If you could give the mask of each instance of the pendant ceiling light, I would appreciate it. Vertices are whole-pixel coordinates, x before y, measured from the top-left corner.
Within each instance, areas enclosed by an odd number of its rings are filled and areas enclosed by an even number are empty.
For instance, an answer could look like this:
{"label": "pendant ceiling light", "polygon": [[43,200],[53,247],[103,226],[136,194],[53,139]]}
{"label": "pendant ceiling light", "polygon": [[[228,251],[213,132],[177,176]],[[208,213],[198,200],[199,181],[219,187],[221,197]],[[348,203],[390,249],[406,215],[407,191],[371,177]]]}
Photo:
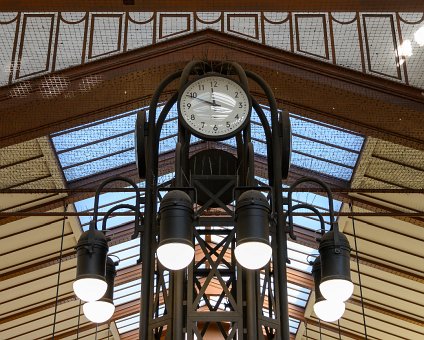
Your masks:
{"label": "pendant ceiling light", "polygon": [[77,257],[77,270],[76,279],[73,284],[73,289],[78,298],[84,301],[95,301],[101,298],[105,293],[107,288],[107,284],[105,279],[106,261],[108,246],[106,238],[102,232],[95,229],[95,225],[91,222],[89,230],[83,233],[80,237],[76,247]]}
{"label": "pendant ceiling light", "polygon": [[236,223],[237,245],[235,249],[235,256],[238,262],[245,268],[255,270],[264,267],[271,259],[272,249],[269,243],[269,223],[270,207],[266,198],[261,192],[254,190],[248,190],[241,194],[236,205]]}
{"label": "pendant ceiling light", "polygon": [[116,267],[114,262],[111,257],[108,256],[106,266],[106,277],[107,289],[105,294],[100,300],[88,302],[83,305],[83,311],[87,319],[95,323],[101,323],[105,322],[111,318],[115,310],[115,307],[113,303],[114,284],[114,280],[116,275]]}
{"label": "pendant ceiling light", "polygon": [[326,300],[322,295],[320,291],[321,275],[321,262],[320,257],[317,257],[313,263],[312,272],[313,277],[315,286],[315,303],[313,307],[315,313],[319,319],[328,322],[333,322],[341,318],[344,313],[345,309],[345,303],[340,301],[334,300]]}
{"label": "pendant ceiling light", "polygon": [[353,292],[354,286],[351,279],[350,272],[350,246],[346,236],[338,231],[338,226],[334,229],[324,234],[319,246],[319,251],[321,259],[321,283],[319,287],[321,293],[325,299],[343,302],[349,299]]}
{"label": "pendant ceiling light", "polygon": [[163,266],[171,270],[179,270],[188,266],[194,257],[194,249],[192,241],[193,235],[192,227],[193,221],[193,204],[191,199],[184,191],[178,190],[172,190],[165,195],[161,202],[159,211],[160,225],[160,241],[157,251],[157,255],[159,260]]}

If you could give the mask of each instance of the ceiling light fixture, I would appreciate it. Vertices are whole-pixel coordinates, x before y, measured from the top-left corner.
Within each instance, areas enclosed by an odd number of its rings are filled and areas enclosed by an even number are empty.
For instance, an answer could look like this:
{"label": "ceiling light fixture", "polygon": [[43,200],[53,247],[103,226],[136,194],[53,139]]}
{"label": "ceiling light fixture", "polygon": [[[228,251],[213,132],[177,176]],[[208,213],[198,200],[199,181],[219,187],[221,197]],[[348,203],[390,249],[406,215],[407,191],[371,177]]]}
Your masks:
{"label": "ceiling light fixture", "polygon": [[410,40],[404,40],[402,44],[398,47],[398,53],[399,57],[408,57],[412,56],[413,52],[412,51],[412,45]]}
{"label": "ceiling light fixture", "polygon": [[172,190],[165,195],[161,202],[159,211],[160,229],[160,241],[157,250],[157,255],[159,260],[162,265],[171,270],[179,270],[188,266],[193,259],[194,255],[194,249],[192,241],[193,235],[193,204],[191,198],[184,191],[178,190]]}
{"label": "ceiling light fixture", "polygon": [[106,277],[107,289],[103,297],[96,301],[86,302],[83,306],[83,311],[87,319],[95,323],[102,323],[108,321],[113,315],[115,310],[115,306],[113,302],[114,285],[114,281],[116,274],[116,267],[117,263],[109,256],[106,263]]}
{"label": "ceiling light fixture", "polygon": [[91,221],[89,230],[84,232],[80,237],[76,247],[77,259],[77,270],[76,279],[73,284],[73,289],[78,298],[84,301],[95,301],[101,298],[105,293],[107,289],[107,284],[105,279],[106,259],[108,248],[107,240],[104,233],[95,229],[95,222]]}
{"label": "ceiling light fixture", "polygon": [[337,300],[326,300],[323,296],[320,291],[321,277],[321,260],[319,256],[313,261],[312,274],[314,280],[315,290],[315,302],[313,306],[314,311],[317,316],[321,320],[328,322],[332,322],[336,321],[342,317],[344,313],[345,309],[345,303]]}
{"label": "ceiling light fixture", "polygon": [[353,292],[354,286],[351,280],[350,273],[350,246],[346,236],[338,231],[338,227],[326,233],[320,241],[319,250],[321,258],[321,277],[320,290],[325,299],[343,302],[349,299]]}
{"label": "ceiling light fixture", "polygon": [[420,46],[424,46],[424,26],[421,26],[414,34],[414,39],[416,43]]}
{"label": "ceiling light fixture", "polygon": [[272,249],[269,243],[269,226],[270,206],[265,196],[260,192],[256,190],[248,190],[241,194],[237,201],[235,213],[237,245],[234,252],[237,260],[244,268],[255,270],[262,268],[271,260]]}

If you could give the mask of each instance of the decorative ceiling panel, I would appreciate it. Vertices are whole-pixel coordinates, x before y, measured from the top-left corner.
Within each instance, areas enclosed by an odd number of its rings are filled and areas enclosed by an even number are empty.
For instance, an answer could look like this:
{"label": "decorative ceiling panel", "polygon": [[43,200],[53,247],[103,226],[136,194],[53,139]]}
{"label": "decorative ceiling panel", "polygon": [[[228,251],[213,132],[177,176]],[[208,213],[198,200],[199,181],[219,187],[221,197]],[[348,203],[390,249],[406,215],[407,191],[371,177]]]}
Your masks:
{"label": "decorative ceiling panel", "polygon": [[424,153],[421,151],[385,141],[369,137],[366,142],[362,154],[362,159],[358,166],[352,183],[352,187],[357,188],[399,188],[420,189],[424,188]]}
{"label": "decorative ceiling panel", "polygon": [[165,40],[208,28],[323,61],[424,89],[424,47],[414,35],[423,25],[424,17],[423,13],[406,13],[302,12],[134,12],[84,13],[80,12],[44,13],[0,13],[0,41],[3,47],[0,56],[1,69],[0,76],[0,85],[5,85],[25,80],[37,75],[44,74],[160,42]]}

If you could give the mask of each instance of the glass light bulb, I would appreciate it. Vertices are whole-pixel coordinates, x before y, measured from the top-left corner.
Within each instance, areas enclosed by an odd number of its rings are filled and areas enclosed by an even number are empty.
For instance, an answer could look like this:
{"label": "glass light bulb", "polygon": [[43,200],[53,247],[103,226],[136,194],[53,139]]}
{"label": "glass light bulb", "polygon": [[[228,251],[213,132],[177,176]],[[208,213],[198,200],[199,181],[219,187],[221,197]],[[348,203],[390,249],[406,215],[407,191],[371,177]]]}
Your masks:
{"label": "glass light bulb", "polygon": [[83,305],[83,312],[87,319],[95,323],[101,323],[105,322],[111,318],[115,310],[114,304],[109,302],[103,301],[91,301],[93,302],[88,302]]}
{"label": "glass light bulb", "polygon": [[400,57],[408,57],[412,56],[412,45],[410,40],[405,40],[398,48],[398,53]]}
{"label": "glass light bulb", "polygon": [[316,302],[313,307],[315,313],[320,320],[327,322],[333,322],[341,318],[345,310],[345,303],[336,301],[326,300],[321,300],[323,301]]}
{"label": "glass light bulb", "polygon": [[77,297],[82,300],[87,302],[94,301],[98,300],[103,297],[107,289],[107,283],[103,280],[92,278],[82,278],[74,281],[73,285],[73,289]]}
{"label": "glass light bulb", "polygon": [[188,244],[180,243],[174,242],[176,243],[168,243],[160,246],[157,250],[157,256],[162,265],[171,270],[178,270],[182,269],[186,267],[190,264],[194,257],[194,248]]}
{"label": "glass light bulb", "polygon": [[246,242],[239,245],[235,248],[235,256],[238,262],[245,268],[255,270],[264,267],[270,260],[272,252],[272,248],[268,244],[260,242]]}
{"label": "glass light bulb", "polygon": [[416,43],[420,46],[424,46],[424,26],[421,26],[414,34],[414,39]]}
{"label": "glass light bulb", "polygon": [[321,293],[323,297],[327,300],[333,300],[343,302],[349,299],[353,292],[354,286],[352,282],[347,280],[337,279],[332,279],[334,280],[329,280],[322,282],[319,287]]}

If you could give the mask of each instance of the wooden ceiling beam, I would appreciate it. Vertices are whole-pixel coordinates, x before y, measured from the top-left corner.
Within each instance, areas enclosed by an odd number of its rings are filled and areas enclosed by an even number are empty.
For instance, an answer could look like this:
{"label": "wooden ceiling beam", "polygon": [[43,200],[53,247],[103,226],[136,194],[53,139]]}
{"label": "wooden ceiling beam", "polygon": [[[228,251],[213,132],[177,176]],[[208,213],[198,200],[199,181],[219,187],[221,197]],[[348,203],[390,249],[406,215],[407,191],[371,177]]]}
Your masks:
{"label": "wooden ceiling beam", "polygon": [[[424,133],[420,124],[424,110],[424,97],[420,89],[326,63],[211,30],[205,30],[83,65],[56,72],[55,75],[69,80],[69,90],[75,90],[76,95],[71,98],[63,94],[49,100],[44,99],[38,91],[30,92],[26,98],[10,98],[9,93],[15,84],[0,89],[0,147],[13,144],[133,109],[146,106],[159,82],[172,72],[182,69],[186,63],[194,59],[223,60],[236,60],[246,69],[253,71],[265,78],[274,91],[280,106],[302,115],[364,134],[414,148],[424,150]],[[100,84],[88,92],[78,92],[78,85],[85,77],[94,75],[102,79]],[[32,88],[38,89],[45,76],[31,79]],[[169,93],[176,90],[177,81],[168,88]],[[258,87],[252,84],[252,92],[259,91]]]}
{"label": "wooden ceiling beam", "polygon": [[161,12],[211,11],[215,12],[220,11],[296,11],[375,11],[379,12],[390,11],[423,11],[424,7],[422,2],[414,0],[396,1],[398,0],[378,0],[368,1],[352,0],[348,1],[332,0],[286,0],[282,1],[272,0],[263,0],[259,2],[255,0],[235,0],[231,1],[221,0],[195,2],[188,0],[163,0],[159,2],[154,0],[89,0],[91,1],[80,0],[52,2],[48,0],[34,0],[30,1],[18,0],[2,0],[0,7],[0,11],[99,11],[103,12],[118,11],[163,11]]}

